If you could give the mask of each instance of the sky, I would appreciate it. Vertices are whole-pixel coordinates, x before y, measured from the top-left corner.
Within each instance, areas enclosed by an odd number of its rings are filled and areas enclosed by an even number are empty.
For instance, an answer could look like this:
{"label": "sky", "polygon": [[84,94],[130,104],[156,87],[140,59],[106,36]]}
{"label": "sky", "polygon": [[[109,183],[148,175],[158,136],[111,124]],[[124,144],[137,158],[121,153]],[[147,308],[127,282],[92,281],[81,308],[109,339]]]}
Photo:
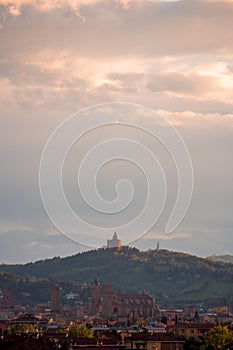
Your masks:
{"label": "sky", "polygon": [[[185,218],[171,235],[164,233],[164,223],[173,202],[177,184],[174,171],[167,166],[167,159],[156,143],[157,156],[162,158],[172,194],[160,223],[152,228],[149,233],[132,244],[141,249],[155,248],[159,239],[161,248],[185,252],[201,256],[208,256],[212,254],[233,254],[233,166],[232,162],[233,130],[233,1],[215,0],[183,0],[179,1],[137,0],[0,0],[0,116],[1,120],[0,137],[0,263],[21,263],[58,256],[67,256],[88,249],[64,236],[50,220],[43,206],[39,185],[39,166],[45,144],[56,127],[74,113],[97,104],[120,101],[142,105],[154,110],[177,129],[187,145],[193,165],[194,185],[192,200]],[[101,220],[81,204],[75,191],[76,164],[94,143],[124,132],[119,129],[100,133],[82,141],[81,145],[73,148],[64,171],[64,186],[73,208],[88,220]],[[117,178],[127,175],[139,186],[134,206],[135,214],[139,210],[145,189],[140,176],[131,165],[119,162],[106,170],[99,182],[100,189],[106,197],[112,198],[112,189]],[[80,232],[78,227],[68,227],[77,232],[77,241],[82,241],[82,234],[95,238],[95,231]],[[147,146],[153,148],[152,140],[142,135],[135,135]],[[119,220],[124,220],[133,213],[133,208]],[[115,229],[111,229],[106,237],[110,239]]]}

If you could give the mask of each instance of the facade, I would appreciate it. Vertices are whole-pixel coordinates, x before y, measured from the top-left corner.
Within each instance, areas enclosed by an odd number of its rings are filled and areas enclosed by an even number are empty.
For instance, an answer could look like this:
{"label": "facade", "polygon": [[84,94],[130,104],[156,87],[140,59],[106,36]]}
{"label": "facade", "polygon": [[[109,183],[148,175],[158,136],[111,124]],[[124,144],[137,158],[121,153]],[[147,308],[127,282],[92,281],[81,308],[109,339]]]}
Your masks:
{"label": "facade", "polygon": [[202,340],[205,333],[209,331],[210,329],[214,327],[214,324],[210,323],[196,322],[192,322],[188,323],[185,323],[175,324],[172,326],[168,327],[168,332],[172,332],[175,336],[183,336],[185,339],[194,338],[197,340]]}
{"label": "facade", "polygon": [[7,320],[7,325],[11,327],[19,325],[31,325],[36,329],[42,330],[46,329],[46,328],[48,324],[48,320],[44,318],[38,317],[30,314],[26,314],[12,319],[8,321]]}
{"label": "facade", "polygon": [[134,334],[129,338],[125,339],[125,344],[128,349],[132,349],[153,350],[183,350],[183,347],[184,341],[178,339],[167,335],[158,333],[158,334],[151,335],[145,334]]}
{"label": "facade", "polygon": [[171,309],[161,310],[160,312],[161,318],[165,318],[167,321],[168,322],[176,322],[183,319],[184,316],[183,311],[178,309],[170,308]]}
{"label": "facade", "polygon": [[41,349],[46,350],[64,348],[90,350],[102,349],[109,350],[128,350],[132,349],[153,350],[183,350],[183,344],[184,342],[171,336],[162,334],[158,334],[155,336],[151,336],[144,334],[137,334],[130,337],[122,337],[117,334],[109,336],[109,334],[102,337],[87,338],[79,337],[69,337],[67,334],[58,332],[45,332],[39,337],[32,337],[31,334],[24,334],[20,335],[12,334],[5,335],[4,339],[1,342],[2,349],[24,349],[24,350]]}
{"label": "facade", "polygon": [[112,291],[112,285],[101,285],[97,278],[92,285],[90,306],[89,310],[91,315],[99,314],[105,318],[113,318],[117,319],[122,317],[125,318],[133,314],[138,317],[152,317],[154,309],[154,301],[152,297],[147,294],[143,293],[134,294],[118,293]]}
{"label": "facade", "polygon": [[185,317],[189,319],[194,319],[196,312],[196,307],[193,305],[189,306],[186,306],[184,310]]}
{"label": "facade", "polygon": [[115,248],[121,249],[122,247],[122,241],[119,239],[118,238],[116,232],[114,232],[112,239],[108,239],[107,242],[107,247],[108,249]]}
{"label": "facade", "polygon": [[59,312],[60,310],[60,286],[58,285],[54,285],[51,287],[51,291],[50,300],[51,308],[52,312]]}
{"label": "facade", "polygon": [[8,307],[9,308],[13,306],[14,300],[12,293],[8,291],[4,291],[0,290],[0,308]]}

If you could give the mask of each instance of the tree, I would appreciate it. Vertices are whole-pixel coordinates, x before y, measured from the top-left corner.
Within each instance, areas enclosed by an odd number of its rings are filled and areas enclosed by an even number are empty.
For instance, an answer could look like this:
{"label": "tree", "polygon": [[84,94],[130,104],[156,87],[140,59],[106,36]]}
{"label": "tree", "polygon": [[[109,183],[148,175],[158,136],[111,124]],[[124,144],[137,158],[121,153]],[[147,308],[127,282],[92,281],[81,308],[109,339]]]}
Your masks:
{"label": "tree", "polygon": [[184,348],[184,350],[199,350],[200,348],[200,341],[197,340],[193,337],[190,338],[185,341]]}
{"label": "tree", "polygon": [[71,325],[69,329],[69,336],[74,337],[80,337],[93,338],[94,334],[94,333],[93,329],[90,329],[85,326],[86,325],[80,324],[76,324],[76,323],[72,325]]}
{"label": "tree", "polygon": [[33,325],[31,324],[19,324],[10,328],[10,332],[11,334],[20,333],[35,333],[36,331]]}
{"label": "tree", "polygon": [[213,350],[222,350],[226,349],[231,345],[233,344],[233,331],[230,330],[226,327],[220,326],[220,325],[216,327],[209,330],[209,332],[204,335],[204,344],[201,348],[201,350],[206,350],[204,349]]}

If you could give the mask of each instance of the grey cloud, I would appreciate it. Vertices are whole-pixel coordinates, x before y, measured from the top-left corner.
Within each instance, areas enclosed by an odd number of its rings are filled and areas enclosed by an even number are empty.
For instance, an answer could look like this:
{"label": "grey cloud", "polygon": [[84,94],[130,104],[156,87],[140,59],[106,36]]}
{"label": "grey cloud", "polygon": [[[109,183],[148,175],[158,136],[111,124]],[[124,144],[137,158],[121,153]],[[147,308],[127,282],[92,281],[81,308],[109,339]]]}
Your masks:
{"label": "grey cloud", "polygon": [[105,77],[109,80],[109,84],[103,84],[101,88],[103,92],[104,91],[109,90],[116,91],[128,94],[133,94],[137,93],[140,89],[144,87],[144,83],[145,75],[141,73],[130,73],[126,74],[122,73],[110,73]]}
{"label": "grey cloud", "polygon": [[[178,128],[185,140],[189,149],[194,167],[195,184],[193,198],[189,212],[181,229],[189,226],[216,229],[223,233],[232,227],[232,203],[233,189],[231,185],[233,173],[230,154],[232,147],[232,129],[229,129],[230,121],[221,125],[221,121],[212,120],[210,116],[205,120],[195,123],[195,115],[194,118]],[[0,220],[10,222],[20,226],[25,225],[35,229],[40,228],[48,233],[51,225],[42,205],[39,191],[38,176],[39,163],[42,150],[49,134],[49,129],[45,132],[48,115],[39,121],[36,117],[37,123],[35,130],[35,113],[30,121],[30,112],[26,118],[21,118],[10,139],[2,137],[1,160],[1,184],[0,188],[1,200]],[[95,137],[91,136],[88,143],[77,144],[70,159],[64,170],[65,189],[69,203],[86,219],[90,216],[92,221],[102,224],[103,218],[89,212],[87,208],[79,203],[76,187],[77,163],[88,150],[84,147],[94,145],[101,135],[103,139],[112,135],[108,132]],[[128,170],[123,164],[112,168],[101,176],[100,188],[107,197],[112,198],[113,191],[117,178],[127,176],[137,180],[135,184],[138,190],[136,207],[122,218],[123,222],[128,215],[130,217],[141,208],[145,187],[134,170]],[[140,138],[144,144],[153,149],[169,175],[168,180],[169,188],[173,193],[169,200],[166,212],[161,219],[160,227],[162,228],[170,209],[176,189],[175,174],[167,170],[166,161],[163,154],[159,150],[158,145],[153,145],[147,135]],[[58,119],[50,125],[51,132],[57,123]],[[9,120],[9,126],[6,122],[5,130],[12,124]],[[12,135],[9,128],[7,134]]]}
{"label": "grey cloud", "polygon": [[16,230],[14,231],[8,231],[0,234],[0,263],[25,263],[29,261],[34,261],[44,259],[45,256],[49,258],[56,256],[64,257],[68,254],[73,255],[84,249],[80,246],[71,241],[61,234],[55,234],[49,235],[39,231],[34,230],[30,231]]}
{"label": "grey cloud", "polygon": [[[195,113],[209,114],[214,113],[212,114],[218,113],[221,115],[231,114],[233,110],[233,104],[229,103],[216,99],[205,98],[199,97],[194,94],[189,96],[184,90],[183,96],[177,94],[177,96],[166,93],[166,91],[153,91],[150,89],[146,90],[142,82],[142,85],[135,84],[130,88],[123,84],[119,87],[112,86],[111,84],[103,84],[98,90],[99,94],[103,97],[100,101],[104,101],[108,100],[113,101],[118,101],[126,98],[132,102],[137,103],[148,106],[156,110],[161,110],[159,109],[168,110],[174,112],[180,112],[191,111]],[[90,98],[92,98],[90,93]],[[94,94],[96,97],[98,96]]]}
{"label": "grey cloud", "polygon": [[161,73],[153,76],[150,81],[146,86],[156,92],[163,91],[174,92],[178,94],[189,95],[195,95],[203,97],[212,91],[216,91],[218,86],[216,82],[216,78],[208,76],[199,76],[195,74],[188,74],[188,75],[177,72],[171,73]]}
{"label": "grey cloud", "polygon": [[[27,4],[22,7],[20,16],[6,15],[7,8],[1,5],[3,27],[0,31],[1,49],[0,53],[1,97],[1,147],[0,222],[6,222],[17,227],[27,226],[32,228],[30,232],[6,233],[0,236],[0,251],[6,262],[11,254],[13,261],[32,260],[46,256],[52,256],[61,251],[66,255],[75,252],[76,247],[55,235],[46,237],[52,227],[42,205],[38,182],[38,168],[43,147],[51,133],[60,122],[78,110],[102,102],[123,100],[138,103],[157,109],[178,113],[192,111],[192,117],[180,122],[179,130],[187,143],[194,165],[195,180],[194,197],[189,211],[180,229],[194,236],[190,239],[166,241],[166,247],[192,251],[198,254],[209,254],[220,246],[222,251],[232,246],[229,232],[232,227],[232,163],[231,158],[232,140],[231,115],[227,123],[225,115],[233,112],[230,88],[220,86],[217,78],[196,75],[195,68],[204,68],[213,62],[219,66],[211,68],[213,75],[224,75],[230,84],[233,41],[232,17],[233,13],[232,4],[221,1],[217,2],[186,1],[155,3],[137,1],[128,10],[112,2],[104,1],[89,5],[82,5],[79,9],[85,21],[68,7],[57,8],[42,12]],[[84,217],[88,217],[88,211],[77,202],[74,190],[76,178],[71,176],[72,168],[68,169],[66,188],[69,199],[76,210],[81,210]],[[113,170],[105,174],[105,183],[100,186],[106,196],[111,198],[114,174]],[[172,172],[168,180],[174,193],[175,184]],[[147,240],[140,243],[142,247],[149,247]],[[138,198],[143,189],[139,180]],[[77,149],[79,157],[86,150]],[[72,66],[75,60],[80,60],[77,65]],[[214,232],[212,236],[205,233],[209,231]],[[30,251],[29,244],[36,248]],[[171,196],[168,208],[174,198]],[[16,247],[10,245],[13,239]],[[211,96],[216,89],[218,94]]]}
{"label": "grey cloud", "polygon": [[[67,16],[65,10],[53,11],[45,13],[31,9],[30,14],[27,13],[28,4],[22,8],[22,15],[6,23],[0,32],[0,39],[2,43],[1,55],[17,50],[21,53],[25,47],[32,52],[41,47],[51,47],[59,49],[68,47],[81,56],[92,55],[96,57],[114,57],[134,55],[145,57],[153,55],[167,55],[201,53],[232,52],[233,45],[232,34],[232,4],[224,2],[185,1],[175,2],[163,2],[136,4],[128,10],[114,6],[114,2],[110,3],[104,2],[88,6],[82,6],[80,11],[86,18],[85,24],[80,18]],[[14,35],[16,29],[18,37]]]}
{"label": "grey cloud", "polygon": [[226,230],[223,234],[221,231],[211,232],[206,232],[205,229],[198,229],[196,226],[192,231],[191,235],[187,237],[178,238],[174,237],[174,239],[167,240],[166,237],[157,239],[155,234],[154,239],[143,239],[137,242],[135,246],[141,249],[148,249],[148,245],[152,249],[156,249],[158,239],[159,240],[161,249],[168,249],[173,251],[177,251],[205,257],[212,255],[219,255],[228,253],[232,254],[231,245],[232,247],[232,234],[230,230]]}

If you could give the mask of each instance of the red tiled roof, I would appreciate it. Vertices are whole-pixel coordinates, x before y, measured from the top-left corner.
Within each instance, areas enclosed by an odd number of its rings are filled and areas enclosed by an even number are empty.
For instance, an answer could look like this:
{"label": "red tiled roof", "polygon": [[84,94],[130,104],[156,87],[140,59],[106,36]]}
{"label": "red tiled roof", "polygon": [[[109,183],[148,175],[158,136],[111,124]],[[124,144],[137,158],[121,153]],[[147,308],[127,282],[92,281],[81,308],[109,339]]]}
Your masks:
{"label": "red tiled roof", "polygon": [[212,323],[204,323],[206,322],[200,323],[196,323],[192,322],[190,323],[183,323],[175,324],[169,327],[169,328],[176,329],[188,329],[192,328],[193,330],[193,328],[200,329],[209,329],[214,327],[214,324]]}
{"label": "red tiled roof", "polygon": [[132,336],[125,339],[126,343],[127,341],[131,342],[135,342],[140,341],[138,342],[144,341],[151,342],[155,341],[166,342],[181,342],[181,340],[180,340],[175,337],[161,333],[156,333],[154,334],[132,334]]}

